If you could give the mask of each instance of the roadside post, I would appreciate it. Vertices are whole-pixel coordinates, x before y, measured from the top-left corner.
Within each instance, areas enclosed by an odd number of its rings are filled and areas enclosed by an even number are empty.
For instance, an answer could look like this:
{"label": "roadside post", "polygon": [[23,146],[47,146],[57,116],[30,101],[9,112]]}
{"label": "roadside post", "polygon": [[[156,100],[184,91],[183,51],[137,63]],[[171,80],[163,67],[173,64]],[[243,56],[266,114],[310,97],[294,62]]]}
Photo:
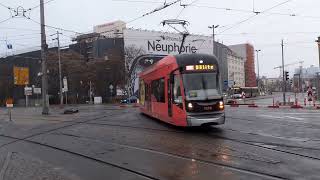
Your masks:
{"label": "roadside post", "polygon": [[33,95],[32,94],[32,90],[33,91],[32,87],[30,87],[26,86],[24,89],[25,99],[26,97],[25,102],[26,100],[25,104],[27,108],[29,105],[29,96]]}
{"label": "roadside post", "polygon": [[41,88],[38,88],[34,86],[33,88],[33,92],[36,96],[37,94],[37,104],[36,102],[35,106],[39,106],[40,105],[39,101],[39,97],[41,94]]}
{"label": "roadside post", "polygon": [[63,84],[62,93],[65,93],[65,97],[66,99],[65,98],[66,103],[65,103],[67,106],[68,102],[68,82],[67,77],[64,77],[63,80]]}
{"label": "roadside post", "polygon": [[10,98],[6,100],[6,106],[8,109],[9,121],[12,121],[12,114],[13,102],[14,101]]}
{"label": "roadside post", "polygon": [[112,84],[109,86],[110,93],[111,101],[111,103],[113,99],[114,87]]}

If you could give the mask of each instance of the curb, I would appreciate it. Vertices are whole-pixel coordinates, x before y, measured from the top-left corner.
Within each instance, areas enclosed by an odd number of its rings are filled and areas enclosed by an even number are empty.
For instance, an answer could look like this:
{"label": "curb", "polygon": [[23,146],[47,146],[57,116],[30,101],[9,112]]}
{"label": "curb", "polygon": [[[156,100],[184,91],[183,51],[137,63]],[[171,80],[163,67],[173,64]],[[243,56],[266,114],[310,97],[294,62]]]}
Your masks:
{"label": "curb", "polygon": [[279,106],[268,106],[268,108],[272,108],[277,109],[281,107]]}
{"label": "curb", "polygon": [[290,107],[293,109],[304,109],[302,106],[298,105],[294,105]]}
{"label": "curb", "polygon": [[231,104],[230,107],[239,107],[239,105],[237,104]]}
{"label": "curb", "polygon": [[257,108],[260,107],[254,104],[250,105],[247,106],[250,108]]}

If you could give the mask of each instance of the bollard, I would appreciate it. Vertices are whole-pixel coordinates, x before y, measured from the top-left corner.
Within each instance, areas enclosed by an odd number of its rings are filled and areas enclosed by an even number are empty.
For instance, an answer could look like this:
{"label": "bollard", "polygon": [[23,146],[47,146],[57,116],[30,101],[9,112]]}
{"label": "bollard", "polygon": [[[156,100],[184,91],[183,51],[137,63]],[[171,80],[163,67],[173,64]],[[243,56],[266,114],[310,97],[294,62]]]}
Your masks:
{"label": "bollard", "polygon": [[306,98],[304,98],[304,104],[306,107]]}
{"label": "bollard", "polygon": [[273,106],[275,106],[275,100],[273,96]]}
{"label": "bollard", "polygon": [[7,109],[9,110],[9,121],[12,121],[12,117],[11,108]]}
{"label": "bollard", "polygon": [[12,109],[14,105],[13,104],[13,100],[11,99],[7,99],[6,104],[6,106],[8,110],[9,121],[11,122],[12,120]]}
{"label": "bollard", "polygon": [[276,104],[275,103],[275,99],[273,97],[273,105],[272,106],[268,106],[268,108],[280,108],[279,103],[278,105],[278,100]]}

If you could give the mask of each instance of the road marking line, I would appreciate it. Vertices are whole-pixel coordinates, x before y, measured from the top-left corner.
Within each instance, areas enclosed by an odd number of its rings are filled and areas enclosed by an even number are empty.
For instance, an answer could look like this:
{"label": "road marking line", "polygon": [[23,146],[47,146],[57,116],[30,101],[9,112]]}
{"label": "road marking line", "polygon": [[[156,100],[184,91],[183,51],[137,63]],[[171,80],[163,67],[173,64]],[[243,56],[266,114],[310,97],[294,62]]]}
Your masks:
{"label": "road marking line", "polygon": [[283,117],[288,118],[298,120],[304,120],[304,118],[293,117],[289,116],[285,116]]}
{"label": "road marking line", "polygon": [[265,117],[279,119],[283,119],[287,118],[296,120],[300,120],[301,121],[306,119],[302,118],[301,118],[289,116],[279,116],[265,115],[258,115],[261,117]]}
{"label": "road marking line", "polygon": [[261,117],[267,117],[272,118],[281,119],[284,118],[279,116],[265,115],[258,115]]}
{"label": "road marking line", "polygon": [[0,180],[4,180],[4,177],[8,167],[11,160],[12,152],[8,152],[8,153],[5,160],[4,164],[0,172]]}

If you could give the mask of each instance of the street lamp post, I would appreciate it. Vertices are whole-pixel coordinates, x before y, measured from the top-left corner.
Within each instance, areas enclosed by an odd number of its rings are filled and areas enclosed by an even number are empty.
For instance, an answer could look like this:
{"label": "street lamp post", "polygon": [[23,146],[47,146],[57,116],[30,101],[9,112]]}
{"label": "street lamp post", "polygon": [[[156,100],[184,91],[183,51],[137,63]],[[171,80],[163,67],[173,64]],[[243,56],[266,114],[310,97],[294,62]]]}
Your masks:
{"label": "street lamp post", "polygon": [[257,79],[258,88],[260,88],[260,73],[259,58],[259,52],[261,52],[260,48],[259,50],[255,50],[257,55],[257,70],[258,74]]}
{"label": "street lamp post", "polygon": [[317,99],[320,100],[320,72],[317,72],[317,78],[316,76],[317,86]]}
{"label": "street lamp post", "polygon": [[40,0],[40,7],[41,33],[41,51],[42,69],[42,114],[44,115],[48,115],[49,113],[49,107],[48,92],[47,65],[46,55],[48,47],[47,43],[46,42],[45,23],[44,6],[44,1],[42,0]]}
{"label": "street lamp post", "polygon": [[320,67],[320,35],[316,41],[318,45],[319,53],[319,69]]}
{"label": "street lamp post", "polygon": [[209,29],[212,29],[213,43],[213,55],[217,54],[214,52],[216,52],[215,47],[215,29],[219,27],[219,25],[211,25],[213,26],[208,26]]}

